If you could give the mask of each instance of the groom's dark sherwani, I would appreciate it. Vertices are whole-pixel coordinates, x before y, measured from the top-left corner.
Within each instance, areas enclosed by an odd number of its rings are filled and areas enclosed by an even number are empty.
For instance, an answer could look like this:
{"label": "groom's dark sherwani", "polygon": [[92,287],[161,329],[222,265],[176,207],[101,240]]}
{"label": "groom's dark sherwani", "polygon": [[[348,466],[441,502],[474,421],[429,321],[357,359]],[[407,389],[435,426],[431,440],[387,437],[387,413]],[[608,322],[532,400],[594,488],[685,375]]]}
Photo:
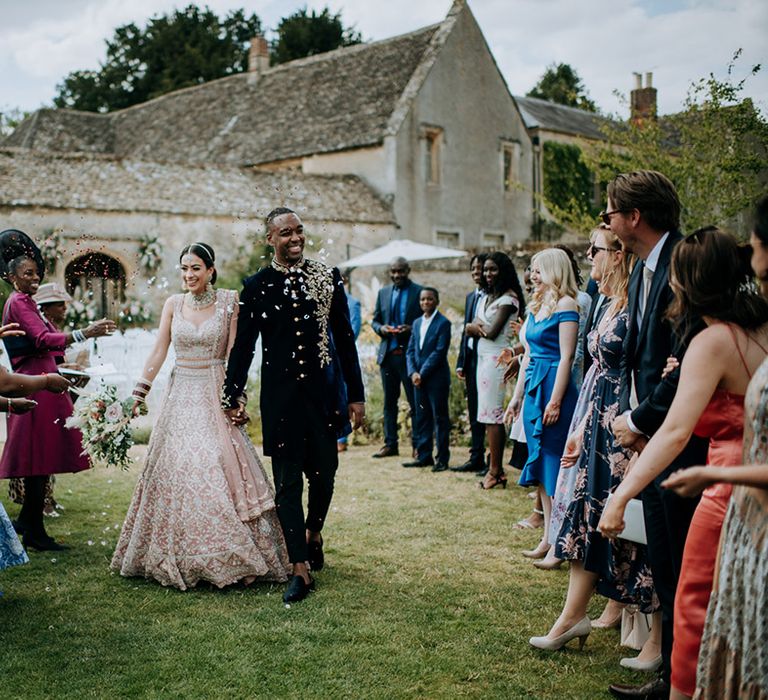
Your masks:
{"label": "groom's dark sherwani", "polygon": [[[348,403],[364,402],[364,390],[345,292],[339,271],[316,261],[305,260],[291,269],[274,263],[244,281],[235,343],[230,354],[224,391],[224,406],[236,408],[238,397],[243,395],[257,337],[262,337],[261,392],[260,400],[264,453],[272,457],[277,509],[292,563],[307,561],[305,528],[315,532],[321,531],[332,497],[334,477],[338,463],[336,438],[349,432]],[[305,522],[301,501],[303,471],[309,482],[307,518]]]}

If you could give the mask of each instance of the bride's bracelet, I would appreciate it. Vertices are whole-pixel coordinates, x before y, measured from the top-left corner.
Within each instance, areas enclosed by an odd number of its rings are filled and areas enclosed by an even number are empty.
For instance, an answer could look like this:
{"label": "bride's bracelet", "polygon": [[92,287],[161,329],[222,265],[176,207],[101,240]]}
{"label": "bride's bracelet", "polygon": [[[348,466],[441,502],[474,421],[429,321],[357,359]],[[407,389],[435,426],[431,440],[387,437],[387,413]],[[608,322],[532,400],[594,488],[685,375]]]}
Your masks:
{"label": "bride's bracelet", "polygon": [[141,378],[137,383],[133,390],[132,395],[135,400],[143,403],[146,399],[146,397],[151,389],[152,385],[152,381],[144,378]]}

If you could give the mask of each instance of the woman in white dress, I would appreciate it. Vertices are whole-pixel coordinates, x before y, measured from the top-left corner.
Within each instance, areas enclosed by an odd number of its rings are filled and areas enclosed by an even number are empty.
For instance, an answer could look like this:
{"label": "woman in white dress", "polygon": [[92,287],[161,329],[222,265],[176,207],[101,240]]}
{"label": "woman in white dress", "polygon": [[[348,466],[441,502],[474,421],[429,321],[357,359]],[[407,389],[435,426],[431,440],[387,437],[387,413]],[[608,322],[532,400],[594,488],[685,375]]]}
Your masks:
{"label": "woman in white dress", "polygon": [[153,429],[143,471],[139,478],[110,567],[125,576],[141,576],[184,590],[203,580],[220,587],[238,582],[285,581],[290,570],[282,532],[276,515],[274,495],[255,450],[243,428],[232,426],[219,406],[225,363],[234,339],[238,306],[237,292],[212,289],[216,279],[213,249],[198,242],[184,248],[180,256],[181,272],[188,293],[171,296],[164,305],[156,344],[144,367],[144,374],[134,390],[135,413],[143,402],[172,342],[177,356],[168,389]]}
{"label": "woman in white dress", "polygon": [[509,348],[512,338],[510,322],[521,317],[525,311],[524,295],[512,261],[507,255],[501,252],[494,252],[484,262],[482,285],[486,293],[478,308],[476,319],[465,327],[465,332],[469,336],[478,338],[476,371],[478,398],[478,422],[486,425],[490,456],[489,470],[479,485],[485,490],[499,486],[506,487],[507,479],[502,467],[503,451],[506,438],[504,422],[505,385],[504,380],[505,367],[500,365],[499,359],[503,350]]}

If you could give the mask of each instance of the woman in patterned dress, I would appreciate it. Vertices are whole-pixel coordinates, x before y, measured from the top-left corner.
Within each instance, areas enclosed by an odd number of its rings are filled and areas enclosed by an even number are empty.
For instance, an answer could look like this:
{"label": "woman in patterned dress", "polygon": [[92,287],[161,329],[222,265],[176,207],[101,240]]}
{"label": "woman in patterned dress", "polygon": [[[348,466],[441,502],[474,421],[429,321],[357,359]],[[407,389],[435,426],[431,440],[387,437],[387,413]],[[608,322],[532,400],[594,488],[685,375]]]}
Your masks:
{"label": "woman in patterned dress", "polygon": [[232,425],[219,406],[226,360],[234,340],[238,306],[236,291],[212,289],[216,279],[213,249],[197,242],[184,248],[180,257],[182,276],[188,292],[171,296],[164,304],[157,341],[134,392],[136,413],[164,361],[172,341],[177,357],[167,393],[152,432],[143,471],[136,486],[111,565],[124,576],[141,576],[184,590],[203,580],[220,587],[239,582],[287,580],[289,565],[282,532],[276,515],[274,495],[255,450],[243,428]]}

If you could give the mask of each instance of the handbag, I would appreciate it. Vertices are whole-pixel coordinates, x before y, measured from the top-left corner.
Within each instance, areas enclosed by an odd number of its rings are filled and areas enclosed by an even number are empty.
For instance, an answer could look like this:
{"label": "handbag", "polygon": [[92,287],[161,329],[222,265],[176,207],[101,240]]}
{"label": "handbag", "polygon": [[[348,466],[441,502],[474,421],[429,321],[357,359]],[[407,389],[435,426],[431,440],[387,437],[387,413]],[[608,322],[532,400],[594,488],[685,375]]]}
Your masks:
{"label": "handbag", "polygon": [[622,611],[621,624],[620,645],[640,651],[649,637],[650,633],[650,616],[640,612],[635,606],[627,606]]}
{"label": "handbag", "polygon": [[[625,527],[623,531],[617,535],[618,538],[645,545],[647,540],[643,510],[643,505],[641,499],[631,499],[626,506],[624,514]],[[606,500],[606,505],[610,500],[613,494],[610,494]]]}

